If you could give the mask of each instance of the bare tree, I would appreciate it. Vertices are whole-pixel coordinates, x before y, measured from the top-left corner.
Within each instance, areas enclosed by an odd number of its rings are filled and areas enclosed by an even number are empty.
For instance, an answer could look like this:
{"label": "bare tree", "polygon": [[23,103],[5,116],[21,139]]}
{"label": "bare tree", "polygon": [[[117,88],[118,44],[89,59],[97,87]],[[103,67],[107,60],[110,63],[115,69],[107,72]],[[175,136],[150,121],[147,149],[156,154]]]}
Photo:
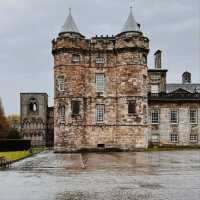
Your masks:
{"label": "bare tree", "polygon": [[9,129],[9,125],[6,117],[4,111],[1,99],[0,100],[0,138],[6,138],[8,134]]}

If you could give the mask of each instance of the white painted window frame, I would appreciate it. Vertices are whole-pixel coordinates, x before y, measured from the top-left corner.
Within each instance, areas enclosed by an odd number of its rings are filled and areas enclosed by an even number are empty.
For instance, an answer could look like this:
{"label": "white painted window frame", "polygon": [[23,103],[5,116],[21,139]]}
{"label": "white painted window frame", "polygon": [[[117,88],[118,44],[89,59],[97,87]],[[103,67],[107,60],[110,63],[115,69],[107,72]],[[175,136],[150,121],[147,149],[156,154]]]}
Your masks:
{"label": "white painted window frame", "polygon": [[96,104],[96,123],[104,123],[105,119],[105,104]]}

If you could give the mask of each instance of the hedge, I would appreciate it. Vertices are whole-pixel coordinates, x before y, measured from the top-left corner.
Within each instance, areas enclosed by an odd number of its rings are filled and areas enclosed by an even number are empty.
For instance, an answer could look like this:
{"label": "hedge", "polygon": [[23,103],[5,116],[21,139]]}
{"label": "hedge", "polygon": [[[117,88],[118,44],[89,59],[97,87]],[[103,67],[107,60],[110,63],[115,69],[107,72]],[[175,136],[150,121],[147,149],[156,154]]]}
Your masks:
{"label": "hedge", "polygon": [[20,151],[27,150],[31,148],[31,141],[29,140],[13,139],[2,139],[4,140],[0,140],[0,152],[11,151]]}

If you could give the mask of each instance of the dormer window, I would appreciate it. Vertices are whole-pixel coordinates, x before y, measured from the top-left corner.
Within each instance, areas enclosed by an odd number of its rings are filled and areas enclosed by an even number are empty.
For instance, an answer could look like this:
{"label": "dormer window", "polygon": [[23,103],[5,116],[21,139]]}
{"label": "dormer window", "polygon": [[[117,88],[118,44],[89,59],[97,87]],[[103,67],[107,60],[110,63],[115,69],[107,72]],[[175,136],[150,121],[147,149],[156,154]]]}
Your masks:
{"label": "dormer window", "polygon": [[78,54],[72,54],[72,62],[76,63],[80,63],[80,55]]}
{"label": "dormer window", "polygon": [[97,57],[96,58],[96,64],[104,64],[105,62],[105,58],[103,56],[99,56]]}

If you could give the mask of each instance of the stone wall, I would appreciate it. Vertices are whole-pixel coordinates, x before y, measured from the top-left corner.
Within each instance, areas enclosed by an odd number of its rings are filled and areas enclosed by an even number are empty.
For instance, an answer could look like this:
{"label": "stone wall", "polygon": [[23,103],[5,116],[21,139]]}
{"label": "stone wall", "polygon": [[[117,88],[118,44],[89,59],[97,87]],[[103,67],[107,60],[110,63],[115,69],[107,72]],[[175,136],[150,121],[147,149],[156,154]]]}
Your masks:
{"label": "stone wall", "polygon": [[[82,38],[75,38],[71,35],[60,35],[57,39],[53,41],[53,52],[55,63],[54,71],[55,85],[55,110],[54,114],[55,144],[55,151],[59,152],[64,151],[74,151],[84,149],[92,149],[97,148],[99,144],[114,148],[125,149],[146,148],[148,144],[147,137],[148,139],[147,111],[148,107],[147,98],[147,55],[149,50],[148,39],[140,35],[128,37],[121,36],[116,38],[114,37],[95,37],[90,40]],[[105,91],[99,96],[96,90],[96,81],[95,77],[97,73],[103,73],[105,76]],[[96,104],[105,104],[105,121],[101,124],[96,124]],[[71,112],[71,103],[74,99],[80,102],[80,112],[78,116],[74,117]],[[136,114],[128,115],[128,102],[131,100],[136,103]],[[60,104],[65,106],[65,122],[61,124],[60,121],[59,108]],[[64,76],[65,90],[60,92],[58,88],[58,82],[57,80],[59,76]],[[72,60],[72,55],[75,53],[80,55],[80,62],[75,64]],[[96,64],[96,59],[99,55],[104,58],[105,62],[100,64]]]}

